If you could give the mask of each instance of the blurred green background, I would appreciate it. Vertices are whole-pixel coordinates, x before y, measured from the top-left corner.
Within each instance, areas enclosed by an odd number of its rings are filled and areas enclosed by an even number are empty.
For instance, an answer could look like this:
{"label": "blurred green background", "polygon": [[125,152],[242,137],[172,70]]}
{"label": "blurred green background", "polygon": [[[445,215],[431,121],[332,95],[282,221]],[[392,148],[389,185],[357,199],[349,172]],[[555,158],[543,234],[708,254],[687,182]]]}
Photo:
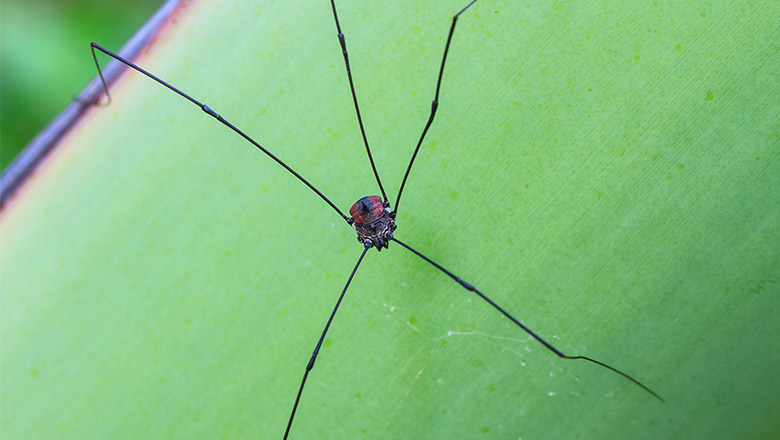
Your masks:
{"label": "blurred green background", "polygon": [[65,108],[95,74],[88,43],[95,41],[116,50],[128,40],[165,0],[108,1],[102,0],[3,0],[0,10],[0,169],[4,170],[29,141],[61,111]]}

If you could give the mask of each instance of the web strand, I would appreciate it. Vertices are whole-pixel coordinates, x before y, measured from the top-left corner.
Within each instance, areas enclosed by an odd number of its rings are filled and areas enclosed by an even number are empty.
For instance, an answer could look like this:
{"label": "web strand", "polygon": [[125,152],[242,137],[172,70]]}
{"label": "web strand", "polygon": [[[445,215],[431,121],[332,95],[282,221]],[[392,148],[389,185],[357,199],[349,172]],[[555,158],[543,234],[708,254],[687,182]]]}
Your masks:
{"label": "web strand", "polygon": [[620,375],[629,380],[649,393],[662,402],[665,402],[663,398],[651,389],[631,376],[624,372],[603,362],[584,356],[569,356],[560,351],[502,308],[475,287],[460,278],[440,265],[416,250],[395,238],[391,239],[432,265],[444,273],[457,282],[466,289],[473,292],[505,316],[548,349],[563,359],[574,360],[578,359],[585,360],[610,370]]}

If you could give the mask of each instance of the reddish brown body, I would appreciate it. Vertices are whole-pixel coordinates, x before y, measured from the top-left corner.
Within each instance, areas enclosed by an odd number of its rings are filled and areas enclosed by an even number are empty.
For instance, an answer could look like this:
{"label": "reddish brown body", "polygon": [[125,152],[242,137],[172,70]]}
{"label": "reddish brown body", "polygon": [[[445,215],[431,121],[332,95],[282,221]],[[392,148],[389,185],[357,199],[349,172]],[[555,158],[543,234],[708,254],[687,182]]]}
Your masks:
{"label": "reddish brown body", "polygon": [[360,224],[365,224],[381,217],[384,212],[384,207],[380,196],[366,196],[357,201],[350,209],[350,213],[355,223]]}
{"label": "reddish brown body", "polygon": [[367,247],[376,247],[378,251],[383,248],[387,248],[393,232],[396,228],[394,221],[395,213],[389,209],[389,204],[385,204],[380,196],[366,196],[357,201],[350,209],[350,213],[352,217],[352,225],[355,229],[357,233],[357,239]]}

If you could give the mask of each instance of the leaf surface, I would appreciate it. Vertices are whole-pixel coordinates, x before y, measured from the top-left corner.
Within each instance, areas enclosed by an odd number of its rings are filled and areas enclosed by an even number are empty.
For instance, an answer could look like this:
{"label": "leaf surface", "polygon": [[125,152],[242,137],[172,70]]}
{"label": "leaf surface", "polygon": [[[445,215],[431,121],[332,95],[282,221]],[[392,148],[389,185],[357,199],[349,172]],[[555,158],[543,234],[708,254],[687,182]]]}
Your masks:
{"label": "leaf surface", "polygon": [[[397,245],[382,253],[369,252],[334,322],[303,396],[291,438],[759,438],[777,435],[780,388],[774,369],[779,362],[780,197],[777,5],[705,4],[527,3],[482,0],[460,18],[444,78],[438,116],[422,148],[400,207],[397,236],[477,287],[565,353],[594,357],[633,374],[668,400],[664,405],[621,377],[587,363],[558,359],[488,306]],[[2,422],[4,438],[281,438],[306,362],[361,248],[352,230],[312,192],[257,150],[185,100],[130,71],[114,86],[112,106],[95,109],[69,134],[0,217],[2,296]],[[360,197],[378,193],[361,141],[328,2],[191,2],[137,63],[203,101],[296,169],[345,211]],[[427,3],[340,1],[338,6],[369,139],[391,202],[429,110],[450,18],[463,3],[450,0]]]}

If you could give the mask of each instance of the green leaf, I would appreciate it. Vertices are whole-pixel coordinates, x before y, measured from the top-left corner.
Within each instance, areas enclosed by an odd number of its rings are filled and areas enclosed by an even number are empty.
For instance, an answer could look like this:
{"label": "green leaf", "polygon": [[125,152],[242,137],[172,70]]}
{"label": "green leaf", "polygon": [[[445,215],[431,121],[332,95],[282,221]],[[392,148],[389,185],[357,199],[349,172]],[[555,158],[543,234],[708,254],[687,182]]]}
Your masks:
{"label": "green leaf", "polygon": [[[477,287],[566,354],[591,356],[630,373],[665,397],[665,405],[620,376],[585,362],[559,359],[478,298],[396,244],[380,254],[371,250],[346,296],[307,384],[290,438],[770,438],[780,432],[778,281],[780,274],[780,127],[776,3],[746,6],[733,2],[696,4],[530,3],[480,1],[459,19],[442,86],[439,111],[410,177],[399,212],[397,236]],[[318,197],[270,159],[186,101],[144,77],[128,71],[113,89],[113,104],[93,110],[62,142],[0,216],[2,295],[2,429],[4,438],[281,438],[306,363],[361,248],[352,230]],[[345,211],[360,197],[378,193],[357,126],[329,2],[224,2],[187,4],[137,63],[201,100],[287,162]],[[435,2],[337,2],[372,152],[392,202],[428,113],[451,16],[464,6],[462,1]]]}

